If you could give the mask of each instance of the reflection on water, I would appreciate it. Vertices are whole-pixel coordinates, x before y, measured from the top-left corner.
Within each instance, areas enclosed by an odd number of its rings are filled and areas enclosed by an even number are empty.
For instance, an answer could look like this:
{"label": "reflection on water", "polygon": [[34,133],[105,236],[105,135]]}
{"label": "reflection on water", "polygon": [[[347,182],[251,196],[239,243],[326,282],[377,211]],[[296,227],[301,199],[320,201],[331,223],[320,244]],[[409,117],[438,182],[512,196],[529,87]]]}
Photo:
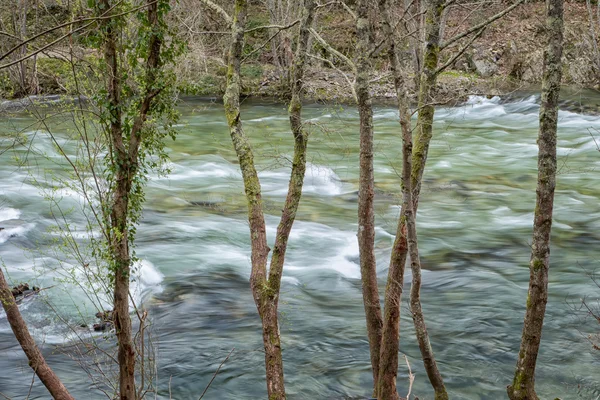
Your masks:
{"label": "reflection on water", "polygon": [[[527,288],[529,249],[535,193],[539,98],[533,95],[509,101],[472,97],[464,106],[438,110],[418,218],[424,282],[422,297],[433,346],[452,398],[502,399],[516,363]],[[150,180],[144,219],[138,231],[137,254],[142,260],[138,289],[151,313],[159,350],[160,398],[168,398],[169,382],[173,399],[197,398],[231,348],[236,349],[204,398],[265,398],[260,323],[248,288],[250,244],[242,184],[221,106],[188,98],[181,109],[183,116],[177,141],[169,144],[172,175]],[[358,170],[357,110],[343,107],[307,106],[312,129],[304,194],[289,244],[280,310],[287,384],[290,399],[358,398],[369,395],[371,378],[359,278],[356,214]],[[600,128],[600,118],[564,110],[559,113],[559,170],[552,247],[549,302],[537,378],[539,393],[544,397],[591,398],[600,391],[597,373],[599,361],[591,353],[566,303],[589,293],[597,296],[581,268],[599,267],[600,212],[597,172],[600,156],[590,133]],[[13,280],[34,280],[42,286],[54,285],[56,261],[40,252],[52,244],[46,230],[53,224],[50,211],[32,177],[44,182],[61,168],[48,160],[61,158],[42,131],[28,133],[36,150],[50,157],[18,170],[11,153],[3,153],[0,165],[0,254]],[[283,105],[246,102],[244,110],[245,126],[255,148],[267,215],[267,233],[272,243],[285,195],[293,145]],[[401,144],[395,110],[383,107],[375,112],[377,258],[382,289],[399,211]],[[46,350],[76,397],[103,398],[99,393],[88,393],[87,378],[74,362],[52,351],[52,343],[64,343],[66,328],[51,317],[43,301],[25,303],[23,313]],[[14,342],[4,316],[0,314],[1,391],[9,396],[22,396],[31,378],[25,359]],[[401,350],[407,355],[416,378],[413,393],[424,399],[433,397],[421,364],[407,308],[403,303]],[[67,288],[68,296],[59,288],[48,291],[48,300],[72,322],[81,320],[73,304],[87,304],[77,288]],[[84,237],[86,223],[74,214],[73,229]],[[398,380],[402,393],[407,389],[406,368],[401,366]],[[6,132],[15,124],[27,125],[28,119],[1,123]],[[81,201],[64,188],[65,202]],[[92,317],[94,310],[81,306],[83,317]],[[36,385],[33,392],[44,397],[44,389]]]}

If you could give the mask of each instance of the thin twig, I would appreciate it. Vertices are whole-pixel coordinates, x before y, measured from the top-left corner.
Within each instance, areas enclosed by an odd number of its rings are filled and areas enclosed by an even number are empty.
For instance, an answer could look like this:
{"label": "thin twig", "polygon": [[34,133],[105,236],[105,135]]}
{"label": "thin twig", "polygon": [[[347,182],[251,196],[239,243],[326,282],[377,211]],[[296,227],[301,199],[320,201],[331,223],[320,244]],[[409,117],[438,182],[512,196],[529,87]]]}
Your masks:
{"label": "thin twig", "polygon": [[[241,62],[243,63],[253,55],[260,51],[261,50],[283,30],[288,29],[294,26],[301,21],[297,20],[286,26],[276,26],[274,25],[270,27],[275,28],[279,28],[276,32],[269,37],[262,45],[255,49],[243,58]],[[247,33],[252,31],[257,29],[252,29],[244,32]],[[265,27],[258,27],[261,28],[267,28]]]}
{"label": "thin twig", "polygon": [[236,348],[232,348],[232,349],[227,356],[221,363],[213,375],[210,381],[204,390],[199,399],[200,400],[202,399],[207,391],[214,380],[219,371],[224,364],[229,358],[235,349]]}
{"label": "thin twig", "polygon": [[458,58],[462,56],[467,49],[479,38],[482,36],[487,26],[484,26],[473,36],[471,38],[453,57],[440,67],[436,69],[435,74],[439,74],[454,63]]}
{"label": "thin twig", "polygon": [[408,368],[409,374],[409,387],[406,399],[409,400],[412,389],[413,384],[415,377],[415,376],[412,372],[408,359],[406,355],[404,355],[405,361]]}
{"label": "thin twig", "polygon": [[491,17],[487,20],[471,28],[466,31],[451,38],[445,42],[440,45],[440,50],[442,50],[461,39],[469,35],[478,31],[484,27],[501,18],[517,7],[522,4],[526,0],[519,0],[509,7]]}

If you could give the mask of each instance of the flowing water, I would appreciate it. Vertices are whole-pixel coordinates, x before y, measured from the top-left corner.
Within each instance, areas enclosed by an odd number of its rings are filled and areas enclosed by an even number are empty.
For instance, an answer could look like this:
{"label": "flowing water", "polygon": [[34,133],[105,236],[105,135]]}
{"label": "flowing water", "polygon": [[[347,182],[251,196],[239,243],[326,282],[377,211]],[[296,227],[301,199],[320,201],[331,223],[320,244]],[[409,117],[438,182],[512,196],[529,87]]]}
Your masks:
{"label": "flowing water", "polygon": [[[520,340],[528,281],[528,260],[535,196],[539,97],[526,95],[509,101],[474,97],[459,107],[438,109],[418,215],[419,239],[423,268],[422,300],[434,350],[452,399],[505,399],[505,387],[511,380]],[[141,259],[140,277],[136,283],[136,292],[150,313],[158,352],[159,398],[197,399],[223,359],[235,347],[204,399],[254,399],[266,397],[260,324],[248,287],[250,246],[242,182],[221,105],[189,98],[181,106],[182,118],[176,141],[168,143],[172,174],[149,181],[143,219],[137,234],[137,254]],[[358,115],[354,108],[314,105],[305,107],[305,114],[313,123],[304,193],[292,232],[285,266],[280,309],[287,390],[291,399],[367,398],[372,384],[359,277],[357,237]],[[559,172],[552,243],[549,301],[537,372],[537,387],[543,398],[594,399],[600,394],[599,359],[583,336],[598,326],[583,324],[569,306],[585,295],[599,297],[585,271],[600,267],[600,225],[599,184],[600,154],[593,136],[600,145],[600,117],[564,110],[560,112],[558,150]],[[60,173],[60,157],[43,131],[26,131],[30,146],[48,157],[40,158],[23,148],[0,155],[0,255],[12,280],[34,282],[41,286],[58,285],[20,307],[51,363],[77,398],[102,399],[78,365],[56,349],[69,345],[68,331],[56,313],[72,323],[92,323],[94,311],[79,289],[57,282],[59,263],[53,258],[52,213],[41,188],[54,186],[50,172]],[[267,233],[272,244],[287,186],[292,148],[285,105],[246,101],[243,110],[245,128],[254,145],[265,202]],[[383,107],[375,110],[376,248],[380,286],[383,290],[399,209],[401,145],[396,111]],[[0,391],[14,399],[26,398],[32,374],[11,333],[4,314],[0,314]],[[433,398],[421,363],[405,296],[402,304],[401,347],[416,376],[413,393],[423,400]],[[25,128],[33,121],[23,114],[1,121],[2,132]],[[402,394],[408,389],[407,368],[402,362],[398,382]],[[36,382],[30,398],[48,398],[42,386]],[[66,203],[79,201],[70,190],[58,188]],[[72,228],[83,236],[84,222],[74,217]],[[69,130],[68,122],[54,122],[54,131]],[[17,168],[16,155],[22,160],[28,155],[27,167]],[[409,291],[411,275],[406,273],[405,294]],[[586,93],[585,104],[600,100]]]}

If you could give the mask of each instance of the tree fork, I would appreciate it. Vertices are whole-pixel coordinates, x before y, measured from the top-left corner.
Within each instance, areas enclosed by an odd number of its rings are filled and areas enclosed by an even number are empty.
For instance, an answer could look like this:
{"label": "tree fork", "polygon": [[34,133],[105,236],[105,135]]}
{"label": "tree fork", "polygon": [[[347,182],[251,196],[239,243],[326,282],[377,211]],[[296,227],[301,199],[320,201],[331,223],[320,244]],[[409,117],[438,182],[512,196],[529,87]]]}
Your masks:
{"label": "tree fork", "polygon": [[306,154],[308,134],[303,127],[301,117],[304,68],[310,29],[316,7],[314,0],[306,0],[298,40],[297,51],[292,70],[292,98],[289,108],[290,125],[294,139],[294,154],[288,190],[280,222],[278,226],[268,277],[267,276],[267,258],[270,250],[267,244],[264,216],[262,208],[261,188],[248,138],[242,128],[239,99],[241,87],[240,70],[241,65],[247,7],[247,0],[236,0],[232,28],[232,41],[230,46],[226,93],[223,99],[232,141],[236,152],[242,173],[248,206],[248,215],[251,234],[252,253],[251,258],[252,267],[250,283],[254,299],[262,322],[267,388],[269,400],[282,400],[286,398],[280,336],[278,322],[278,303],[286,249],[292,226],[295,219],[302,191],[306,167]]}

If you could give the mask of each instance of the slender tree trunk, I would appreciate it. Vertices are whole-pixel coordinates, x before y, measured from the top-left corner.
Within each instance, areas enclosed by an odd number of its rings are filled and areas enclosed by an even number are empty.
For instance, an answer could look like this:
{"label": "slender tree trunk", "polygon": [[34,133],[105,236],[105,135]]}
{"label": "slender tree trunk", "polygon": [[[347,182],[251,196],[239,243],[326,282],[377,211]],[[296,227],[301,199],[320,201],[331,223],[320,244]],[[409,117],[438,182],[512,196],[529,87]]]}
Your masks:
{"label": "slender tree trunk", "polygon": [[[28,4],[27,0],[19,0],[19,21],[20,27],[19,33],[21,40],[25,40],[27,36],[27,22]],[[25,95],[29,94],[29,87],[27,73],[27,69],[26,60],[19,63],[20,80],[20,84],[22,92]],[[27,45],[25,45],[20,48],[21,57],[24,57],[27,53]]]}
{"label": "slender tree trunk", "polygon": [[232,140],[240,164],[248,206],[252,253],[252,269],[250,283],[256,305],[262,322],[267,388],[269,400],[281,400],[286,398],[284,383],[284,375],[278,317],[278,303],[285,256],[288,241],[301,197],[306,167],[306,154],[308,134],[304,129],[301,118],[303,78],[310,27],[313,21],[316,3],[312,0],[306,0],[292,73],[292,98],[289,108],[290,123],[294,140],[294,155],[288,190],[280,222],[278,226],[268,277],[266,267],[269,250],[267,243],[260,184],[254,163],[249,141],[242,128],[239,99],[241,83],[240,78],[240,68],[244,37],[244,29],[247,10],[246,0],[236,0],[235,14],[233,20],[226,93],[224,97],[224,103]]}
{"label": "slender tree trunk", "polygon": [[41,352],[29,332],[25,322],[12,295],[11,290],[4,276],[2,269],[0,267],[0,301],[6,313],[7,319],[16,338],[27,357],[29,361],[29,365],[48,390],[54,399],[59,400],[74,400],[66,388],[46,362]]}
{"label": "slender tree trunk", "polygon": [[403,145],[402,185],[403,201],[395,239],[392,249],[388,273],[384,304],[384,313],[377,386],[377,398],[381,400],[394,400],[399,398],[396,382],[398,370],[398,360],[400,329],[400,310],[403,287],[405,267],[408,249],[406,223],[406,210],[412,210],[410,180],[412,156],[412,134],[407,90],[404,77],[400,67],[397,38],[393,28],[391,13],[391,2],[387,0],[381,0],[378,5],[382,16],[383,34],[389,41],[388,57],[390,62],[397,98]]}
{"label": "slender tree trunk", "polygon": [[530,264],[530,277],[525,316],[518,361],[512,385],[508,386],[508,395],[511,400],[538,400],[535,390],[535,369],[542,333],[543,323],[548,296],[548,279],[550,248],[549,244],[551,231],[557,162],[556,157],[558,106],[562,73],[563,23],[563,0],[547,0],[547,22],[548,42],[544,56],[544,69],[538,142],[539,149],[538,158],[538,181]]}
{"label": "slender tree trunk", "polygon": [[[442,20],[444,0],[427,0],[426,5],[425,25],[426,45],[423,57],[423,65],[419,88],[417,130],[412,154],[413,160],[411,176],[412,202],[413,209],[412,216],[413,222],[407,217],[409,244],[409,250],[411,254],[411,260],[412,280],[410,296],[411,311],[421,354],[428,377],[435,392],[435,400],[448,399],[448,395],[436,362],[430,342],[420,301],[421,273],[421,268],[418,256],[416,233],[416,226],[411,227],[414,223],[417,211],[422,179],[432,135],[434,108],[432,104],[432,92],[436,85],[440,46],[440,31]],[[418,259],[413,259],[414,255]]]}
{"label": "slender tree trunk", "polygon": [[[107,88],[110,118],[110,145],[115,158],[115,184],[112,195],[112,209],[110,215],[113,264],[115,278],[114,295],[114,321],[118,345],[119,381],[119,395],[121,400],[136,400],[135,374],[136,354],[133,342],[132,325],[129,313],[129,298],[131,267],[129,226],[130,222],[130,196],[134,179],[138,168],[138,156],[141,143],[141,133],[153,100],[159,93],[156,71],[161,65],[160,52],[162,42],[160,30],[158,26],[158,2],[148,0],[147,14],[148,22],[153,28],[149,43],[143,97],[138,114],[134,120],[128,139],[122,125],[120,68],[117,50],[118,38],[113,26],[114,21],[107,19],[104,23],[104,55],[108,68]],[[108,10],[111,6],[109,0],[102,0],[103,10]]]}
{"label": "slender tree trunk", "polygon": [[437,80],[436,70],[438,66],[440,47],[440,31],[444,0],[426,0],[426,4],[425,27],[424,25],[426,46],[423,55],[423,60],[418,97],[418,115],[415,141],[414,139],[412,174],[412,184],[416,212],[421,186],[421,182],[426,163],[429,146],[432,136],[432,130],[434,114],[433,98],[432,93],[435,87]]}
{"label": "slender tree trunk", "polygon": [[363,299],[370,350],[371,363],[373,372],[374,388],[376,388],[379,372],[379,362],[382,331],[382,320],[380,300],[378,290],[376,263],[374,251],[375,230],[374,209],[373,132],[373,115],[369,81],[371,77],[372,70],[369,53],[372,49],[370,22],[368,17],[369,11],[369,2],[365,0],[358,0],[356,25],[358,41],[356,50],[357,56],[356,63],[357,71],[355,88],[360,119],[360,162],[358,205],[358,238]]}
{"label": "slender tree trunk", "polygon": [[[115,181],[117,186],[113,189],[113,201],[110,222],[113,234],[111,244],[113,255],[115,281],[113,306],[115,327],[118,345],[119,381],[119,395],[121,400],[135,400],[135,352],[133,346],[131,320],[129,314],[129,290],[130,266],[128,221],[129,193],[131,186],[130,174],[132,173],[123,136],[122,118],[120,93],[121,91],[120,72],[117,48],[117,34],[113,26],[114,22],[108,18],[104,24],[104,56],[108,69],[107,87],[110,117],[110,140],[116,161]],[[109,0],[101,0],[102,7],[100,11],[109,9],[111,5]]]}

